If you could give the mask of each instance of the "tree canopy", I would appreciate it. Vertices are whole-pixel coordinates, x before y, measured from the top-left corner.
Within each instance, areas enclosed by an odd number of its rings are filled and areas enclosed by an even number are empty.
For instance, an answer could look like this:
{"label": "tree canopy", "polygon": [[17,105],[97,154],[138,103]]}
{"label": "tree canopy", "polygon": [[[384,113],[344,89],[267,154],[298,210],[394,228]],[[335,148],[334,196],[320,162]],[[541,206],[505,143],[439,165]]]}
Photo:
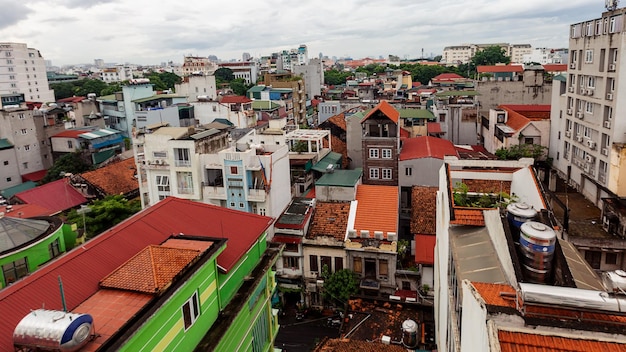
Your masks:
{"label": "tree canopy", "polygon": [[476,52],[471,61],[475,66],[486,65],[494,65],[499,63],[508,64],[510,63],[511,59],[508,55],[507,57],[505,49],[498,46],[492,46]]}
{"label": "tree canopy", "polygon": [[62,178],[64,173],[81,173],[91,169],[92,165],[88,162],[86,160],[81,152],[75,152],[73,153],[69,153],[62,156],[57,159],[41,181],[42,184],[54,181]]}
{"label": "tree canopy", "polygon": [[214,74],[216,79],[217,84],[218,83],[231,82],[235,78],[232,70],[228,68],[222,67],[216,70]]}
{"label": "tree canopy", "polygon": [[547,150],[547,148],[543,146],[536,144],[520,144],[516,145],[513,145],[508,148],[501,148],[496,150],[495,154],[499,159],[504,160],[517,160],[521,158],[533,158],[536,160],[540,160],[545,158]]}
{"label": "tree canopy", "polygon": [[150,79],[150,83],[154,85],[154,90],[158,90],[160,91],[170,89],[174,89],[176,84],[182,83],[182,78],[174,73],[166,72],[158,73],[160,72],[153,72],[146,76],[146,78]]}
{"label": "tree canopy", "polygon": [[324,83],[328,85],[340,85],[345,83],[347,78],[351,76],[352,74],[353,73],[342,71],[340,71],[336,69],[332,69],[324,72]]}
{"label": "tree canopy", "polygon": [[[130,200],[125,199],[122,195],[108,196],[101,200],[95,200],[89,205],[90,211],[84,213],[84,221],[86,228],[87,238],[91,238],[121,222],[132,215],[141,210],[141,204],[138,199]],[[68,214],[66,222],[72,224],[76,224],[78,228],[83,229],[83,213],[73,209]]]}
{"label": "tree canopy", "polygon": [[329,301],[337,304],[344,305],[351,295],[358,293],[359,289],[359,285],[356,273],[348,269],[345,269],[334,272],[324,283],[324,298]]}

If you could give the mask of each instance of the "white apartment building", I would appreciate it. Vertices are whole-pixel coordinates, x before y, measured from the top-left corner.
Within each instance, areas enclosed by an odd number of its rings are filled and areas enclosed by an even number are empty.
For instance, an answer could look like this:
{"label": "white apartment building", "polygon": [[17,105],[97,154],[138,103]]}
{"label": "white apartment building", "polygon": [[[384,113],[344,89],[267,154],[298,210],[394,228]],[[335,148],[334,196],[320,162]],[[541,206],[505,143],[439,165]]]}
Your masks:
{"label": "white apartment building", "polygon": [[523,56],[523,63],[538,63],[542,65],[547,64],[560,64],[567,63],[568,55],[568,50],[566,49],[534,48],[536,49],[532,49],[530,53]]}
{"label": "white apartment building", "polygon": [[0,95],[22,93],[27,101],[44,102],[55,102],[54,91],[49,88],[46,72],[45,61],[38,49],[29,48],[23,43],[0,42]]}
{"label": "white apartment building", "polygon": [[116,65],[113,67],[103,68],[100,74],[102,80],[107,83],[120,82],[125,80],[129,80],[134,78],[133,69],[130,65]]}
{"label": "white apartment building", "polygon": [[619,118],[626,113],[626,89],[620,89],[620,82],[626,82],[626,71],[622,67],[626,62],[626,37],[624,33],[624,19],[626,9],[622,8],[602,13],[600,17],[570,25],[569,56],[569,68],[566,81],[554,80],[552,104],[552,117],[550,155],[554,161],[553,165],[560,177],[576,188],[590,200],[600,206],[601,198],[626,196],[626,168],[621,166],[626,155],[626,119]]}
{"label": "white apartment building", "polygon": [[230,62],[226,62],[218,64],[220,68],[227,68],[231,70],[235,79],[244,79],[247,84],[256,84],[259,77],[260,66],[259,62],[255,60],[256,61]]}
{"label": "white apartment building", "polygon": [[505,49],[505,54],[511,58],[511,63],[523,63],[524,55],[530,54],[532,52],[532,48],[530,44],[492,43],[494,44],[466,44],[455,46],[449,46],[444,48],[441,61],[445,63],[460,63],[464,64],[469,62],[477,52],[492,46],[498,46]]}
{"label": "white apartment building", "polygon": [[213,75],[218,66],[205,57],[185,56],[181,71],[182,76],[195,75]]}

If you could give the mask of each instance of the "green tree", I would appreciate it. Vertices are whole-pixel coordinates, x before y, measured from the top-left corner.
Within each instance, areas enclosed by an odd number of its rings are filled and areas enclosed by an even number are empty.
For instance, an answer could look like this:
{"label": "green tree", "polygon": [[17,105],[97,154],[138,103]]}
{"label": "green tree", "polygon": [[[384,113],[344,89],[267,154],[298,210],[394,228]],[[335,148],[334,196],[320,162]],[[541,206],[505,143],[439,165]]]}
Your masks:
{"label": "green tree", "polygon": [[335,69],[331,69],[324,72],[324,83],[330,85],[339,85],[344,84],[346,83],[346,79],[352,75],[350,72],[340,71]]}
{"label": "green tree", "polygon": [[511,60],[510,56],[506,56],[506,52],[505,49],[498,46],[491,46],[477,52],[471,60],[471,61],[475,66],[484,65],[494,65],[500,63],[509,64]]}
{"label": "green tree", "polygon": [[217,83],[221,83],[230,82],[234,79],[234,75],[232,70],[231,69],[222,67],[217,69],[214,74],[216,79]]}
{"label": "green tree", "polygon": [[246,84],[245,79],[241,78],[237,78],[239,79],[235,79],[230,82],[230,86],[233,91],[236,95],[245,96],[247,92],[247,90],[253,86],[254,85],[250,85]]}
{"label": "green tree", "polygon": [[74,87],[75,87],[72,83],[68,82],[62,82],[60,83],[56,83],[50,84],[50,88],[54,90],[55,100],[59,101],[58,100],[66,98],[71,97],[74,95]]}
{"label": "green tree", "polygon": [[[125,199],[122,195],[108,196],[101,200],[96,200],[89,205],[91,211],[84,214],[84,219],[86,227],[87,237],[91,238],[121,222],[127,218],[141,210],[141,204],[138,199],[130,200]],[[72,224],[76,224],[78,228],[83,228],[83,214],[78,213],[76,209],[72,209],[68,214],[66,222]]]}
{"label": "green tree", "polygon": [[359,285],[356,273],[348,269],[343,269],[332,274],[324,283],[324,298],[329,301],[340,305],[344,305],[351,295],[358,293],[359,289]]}
{"label": "green tree", "polygon": [[41,181],[42,184],[48,183],[62,178],[64,173],[81,173],[91,169],[92,165],[85,160],[85,158],[81,152],[75,152],[66,154],[57,159]]}
{"label": "green tree", "polygon": [[85,96],[90,93],[94,93],[100,96],[103,90],[109,86],[104,82],[98,79],[85,79],[77,82],[83,83],[75,88],[74,92],[76,96]]}
{"label": "green tree", "polygon": [[122,91],[122,87],[120,83],[118,82],[111,82],[113,83],[109,83],[106,88],[105,88],[100,92],[101,94],[101,96],[111,95],[117,92]]}
{"label": "green tree", "polygon": [[504,160],[517,160],[521,158],[533,158],[536,160],[541,160],[545,158],[547,152],[547,148],[543,146],[535,144],[520,144],[516,145],[513,145],[508,148],[501,148],[496,150],[495,154],[499,159]]}
{"label": "green tree", "polygon": [[442,55],[438,55],[434,57],[433,60],[435,62],[440,62],[442,58]]}

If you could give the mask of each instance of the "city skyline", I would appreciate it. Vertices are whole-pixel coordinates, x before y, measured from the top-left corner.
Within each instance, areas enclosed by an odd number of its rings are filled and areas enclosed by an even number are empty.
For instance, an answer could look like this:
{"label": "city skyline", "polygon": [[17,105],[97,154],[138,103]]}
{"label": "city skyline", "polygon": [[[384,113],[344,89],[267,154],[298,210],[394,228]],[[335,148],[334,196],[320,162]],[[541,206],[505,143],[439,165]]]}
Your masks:
{"label": "city skyline", "polygon": [[441,54],[445,46],[467,43],[494,43],[503,42],[553,48],[568,47],[569,24],[589,18],[591,13],[599,17],[604,10],[604,2],[597,0],[558,0],[548,3],[536,0],[515,3],[492,0],[483,0],[478,2],[428,1],[412,4],[402,2],[344,1],[327,8],[317,3],[300,4],[296,7],[285,1],[241,2],[221,3],[218,10],[207,3],[193,1],[183,4],[161,3],[156,7],[153,2],[121,0],[60,0],[53,3],[34,0],[20,3],[7,2],[0,18],[0,41],[20,42],[37,49],[56,66],[92,63],[94,59],[120,63],[155,64],[168,61],[181,62],[184,55],[206,56],[215,55],[221,60],[240,59],[243,52],[249,52],[254,58],[306,44],[311,58],[321,53],[328,56],[361,58],[394,55],[404,58],[417,58],[425,56]]}

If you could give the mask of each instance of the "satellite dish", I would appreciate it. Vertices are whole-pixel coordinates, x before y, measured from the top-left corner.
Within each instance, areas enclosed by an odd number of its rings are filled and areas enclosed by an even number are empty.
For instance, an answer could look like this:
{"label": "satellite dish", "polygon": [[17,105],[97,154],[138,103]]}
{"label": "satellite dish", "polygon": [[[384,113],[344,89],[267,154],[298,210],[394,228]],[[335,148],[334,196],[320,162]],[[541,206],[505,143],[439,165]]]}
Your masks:
{"label": "satellite dish", "polygon": [[617,9],[619,0],[605,0],[605,6],[608,11],[613,11]]}

